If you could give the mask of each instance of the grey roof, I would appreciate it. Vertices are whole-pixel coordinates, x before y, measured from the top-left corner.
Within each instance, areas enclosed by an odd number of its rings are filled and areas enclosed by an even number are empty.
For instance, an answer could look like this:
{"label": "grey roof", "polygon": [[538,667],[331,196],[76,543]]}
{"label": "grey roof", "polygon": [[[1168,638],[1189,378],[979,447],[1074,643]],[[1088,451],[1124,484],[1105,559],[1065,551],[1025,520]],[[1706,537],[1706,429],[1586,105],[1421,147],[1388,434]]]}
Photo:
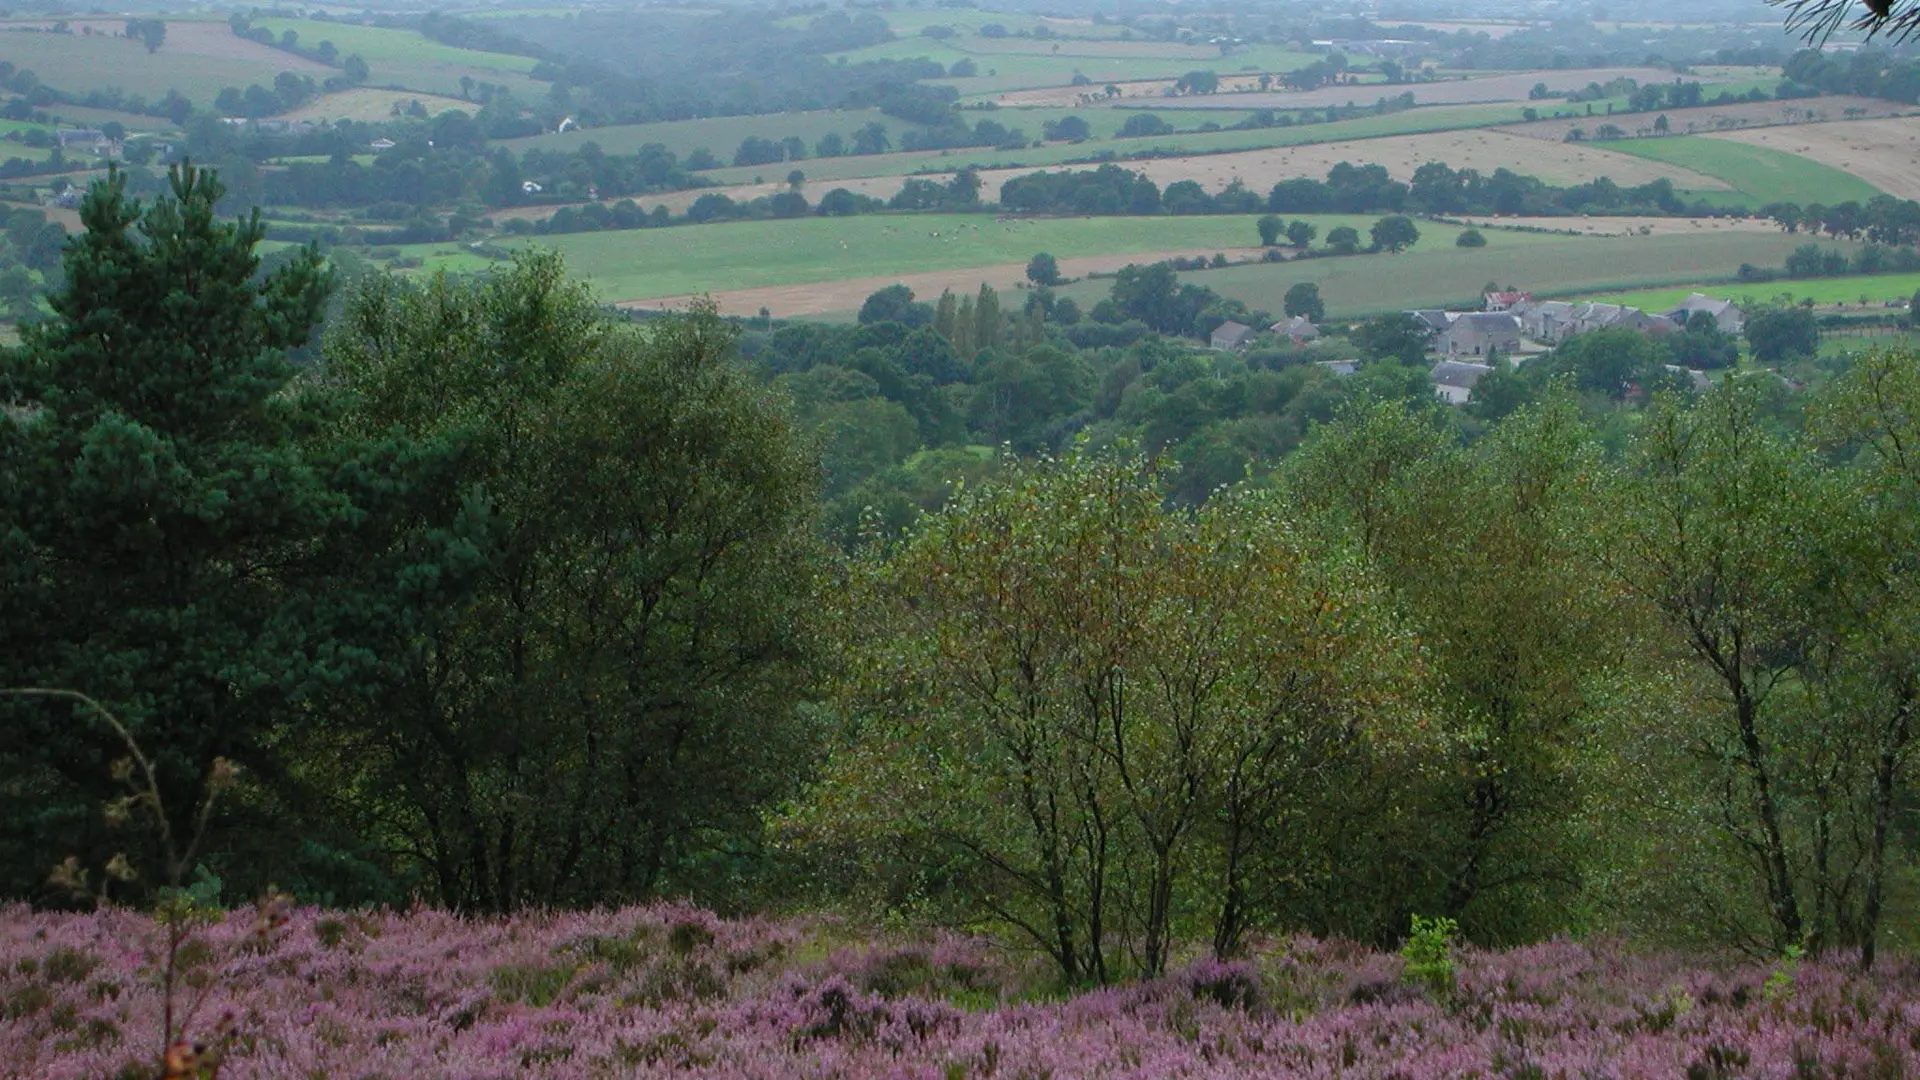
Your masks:
{"label": "grey roof", "polygon": [[1460,325],[1485,332],[1511,331],[1517,333],[1520,329],[1519,319],[1512,312],[1471,312],[1458,315],[1454,321],[1454,325]]}
{"label": "grey roof", "polygon": [[1444,331],[1452,320],[1450,314],[1440,309],[1420,309],[1407,311],[1406,314],[1422,324],[1431,331]]}
{"label": "grey roof", "polygon": [[1250,327],[1232,320],[1228,320],[1219,326],[1211,336],[1211,341],[1218,343],[1224,342],[1231,346],[1242,344],[1249,340],[1255,335],[1255,331]]}
{"label": "grey roof", "polygon": [[1683,303],[1665,314],[1670,318],[1679,315],[1683,321],[1686,315],[1698,310],[1717,316],[1736,306],[1732,301],[1721,299],[1698,293],[1691,293]]}
{"label": "grey roof", "polygon": [[1273,332],[1284,334],[1297,338],[1311,338],[1319,336],[1319,331],[1312,321],[1303,315],[1297,315],[1282,323],[1276,323],[1271,328]]}
{"label": "grey roof", "polygon": [[1492,369],[1489,365],[1448,360],[1443,360],[1435,364],[1430,374],[1434,384],[1471,390]]}

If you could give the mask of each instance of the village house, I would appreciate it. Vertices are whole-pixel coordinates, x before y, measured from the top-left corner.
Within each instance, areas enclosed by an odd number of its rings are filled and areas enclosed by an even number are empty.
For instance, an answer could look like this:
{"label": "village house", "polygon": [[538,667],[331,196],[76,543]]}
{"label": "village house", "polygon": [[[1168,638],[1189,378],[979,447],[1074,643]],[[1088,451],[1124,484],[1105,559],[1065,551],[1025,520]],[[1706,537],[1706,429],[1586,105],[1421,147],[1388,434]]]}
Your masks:
{"label": "village house", "polygon": [[1573,324],[1573,304],[1563,301],[1528,301],[1509,311],[1521,320],[1523,334],[1530,339],[1551,344],[1557,342],[1567,335]]}
{"label": "village house", "polygon": [[1318,338],[1320,333],[1317,327],[1305,315],[1297,315],[1282,323],[1276,323],[1270,328],[1272,332],[1286,336],[1292,346],[1297,349]]}
{"label": "village house", "polygon": [[1721,331],[1728,334],[1738,334],[1744,329],[1744,316],[1739,307],[1731,301],[1719,299],[1698,293],[1692,293],[1681,305],[1665,313],[1665,317],[1679,326],[1684,326],[1694,312],[1703,312],[1712,316]]}
{"label": "village house", "polygon": [[394,148],[397,144],[394,140],[383,137],[374,140],[369,144],[369,148],[376,153],[386,151]]}
{"label": "village house", "polygon": [[1359,366],[1359,361],[1350,359],[1342,360],[1328,360],[1316,361],[1316,366],[1333,376],[1346,377],[1355,374]]}
{"label": "village house", "polygon": [[1510,311],[1531,301],[1531,293],[1523,291],[1497,291],[1484,294],[1484,312],[1499,312]]}
{"label": "village house", "polygon": [[1482,357],[1497,349],[1510,352],[1520,344],[1522,335],[1519,319],[1509,312],[1473,312],[1457,315],[1435,341],[1435,351],[1450,357],[1461,356]]}
{"label": "village house", "polygon": [[1417,309],[1405,311],[1404,314],[1422,326],[1430,336],[1444,332],[1457,314],[1437,309]]}
{"label": "village house", "polygon": [[1216,350],[1237,352],[1243,350],[1257,333],[1252,327],[1229,320],[1213,331],[1210,340],[1211,347]]}
{"label": "village house", "polygon": [[1457,406],[1467,403],[1470,399],[1474,388],[1485,375],[1492,371],[1492,367],[1486,364],[1451,360],[1441,360],[1431,369],[1430,376],[1434,384],[1436,396],[1449,404]]}

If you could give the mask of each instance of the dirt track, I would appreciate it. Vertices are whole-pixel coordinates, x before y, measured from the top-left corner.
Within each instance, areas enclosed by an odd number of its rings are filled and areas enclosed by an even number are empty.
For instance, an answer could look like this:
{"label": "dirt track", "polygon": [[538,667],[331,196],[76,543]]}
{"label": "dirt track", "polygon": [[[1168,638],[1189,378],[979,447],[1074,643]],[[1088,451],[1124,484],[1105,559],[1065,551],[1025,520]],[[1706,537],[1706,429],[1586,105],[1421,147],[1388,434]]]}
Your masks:
{"label": "dirt track", "polygon": [[1896,197],[1911,199],[1920,198],[1920,116],[1810,124],[1760,130],[1717,133],[1708,137],[1745,143],[1795,154],[1843,170]]}
{"label": "dirt track", "polygon": [[[724,314],[754,316],[764,307],[777,317],[831,314],[856,311],[871,293],[894,284],[906,284],[920,300],[932,300],[949,287],[957,293],[976,291],[983,282],[1005,292],[1026,283],[1025,262],[899,276],[881,276],[710,293]],[[1082,277],[1090,273],[1115,271],[1129,264],[1148,264],[1177,257],[1210,256],[1220,252],[1237,262],[1260,258],[1262,248],[1212,248],[1058,259],[1060,270],[1065,277]],[[697,298],[690,295],[650,298],[621,298],[614,301],[623,307],[681,308]],[[1018,300],[1006,299],[1002,304],[1017,306]]]}

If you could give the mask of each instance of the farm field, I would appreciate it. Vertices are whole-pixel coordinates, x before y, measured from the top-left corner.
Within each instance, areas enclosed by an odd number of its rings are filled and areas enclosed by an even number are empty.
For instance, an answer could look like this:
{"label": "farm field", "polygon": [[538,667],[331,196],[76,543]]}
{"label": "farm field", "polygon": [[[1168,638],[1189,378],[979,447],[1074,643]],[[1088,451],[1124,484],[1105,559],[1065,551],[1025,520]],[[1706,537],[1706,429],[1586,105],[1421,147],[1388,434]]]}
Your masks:
{"label": "farm field", "polygon": [[[622,301],[773,286],[1024,263],[1041,250],[1062,258],[1178,251],[1223,251],[1256,241],[1255,215],[995,219],[983,214],[915,214],[729,223],[661,229],[580,233],[510,243],[537,243],[564,253],[573,273],[592,282],[603,299]],[[1322,230],[1346,223],[1365,230],[1375,216],[1309,216]],[[428,258],[457,248],[442,244],[402,248],[405,254]],[[1427,242],[1450,243],[1458,228],[1422,229]],[[1549,238],[1512,232],[1501,237],[1521,246]]]}
{"label": "farm field", "polygon": [[1864,110],[1866,117],[1886,117],[1913,113],[1914,107],[1876,99],[1838,95],[1813,99],[1755,102],[1599,116],[1575,116],[1522,123],[1501,128],[1502,132],[1556,142],[1564,141],[1568,133],[1579,128],[1590,137],[1600,124],[1611,123],[1635,135],[1653,135],[1652,125],[1659,116],[1666,115],[1672,135],[1725,132],[1731,129],[1787,125],[1804,125],[1836,120],[1851,110]]}
{"label": "farm field", "polygon": [[[1681,283],[1730,274],[1741,262],[1778,266],[1802,238],[1753,231],[1620,237],[1538,237],[1539,242],[1511,247],[1494,242],[1484,249],[1457,249],[1428,236],[1423,222],[1421,244],[1400,256],[1324,259],[1226,268],[1190,274],[1185,277],[1255,307],[1279,310],[1286,290],[1302,280],[1317,283],[1330,314],[1344,319],[1415,307],[1467,302],[1489,281],[1511,284],[1539,295],[1592,294]],[[1104,286],[1096,281],[1063,289],[1085,305],[1105,296]]]}
{"label": "farm field", "polygon": [[1820,162],[1783,151],[1705,136],[1677,136],[1668,138],[1608,141],[1609,150],[1664,162],[1716,177],[1757,206],[1777,201],[1832,204],[1851,199],[1865,202],[1881,192],[1864,180]]}
{"label": "farm field", "polygon": [[[1458,104],[1499,101],[1527,102],[1533,86],[1543,82],[1553,91],[1579,90],[1592,82],[1605,83],[1624,76],[1643,83],[1672,81],[1672,73],[1659,68],[1612,68],[1549,70],[1484,76],[1427,83],[1338,85],[1307,91],[1278,91],[1261,94],[1235,94],[1234,107],[1279,109],[1369,103],[1378,98],[1411,92],[1419,104]],[[1169,99],[1168,108],[1204,109],[1213,107],[1213,95]]]}
{"label": "farm field", "polygon": [[[1118,163],[1134,166],[1128,159],[1143,154],[1145,159],[1173,154],[1205,155],[1499,125],[1517,118],[1518,109],[1508,105],[1470,105],[1424,108],[1334,122],[1245,130],[1230,130],[1056,144],[1010,151],[975,148],[810,160],[797,163],[812,181],[952,172],[959,167],[1030,169],[1071,164],[1093,165],[1095,158],[1105,153]],[[755,176],[768,177],[771,166],[717,168],[702,175],[723,184],[750,182]],[[1011,127],[1017,109],[988,114]],[[1030,135],[1038,135],[1038,125],[1022,124]]]}
{"label": "farm field", "polygon": [[[731,160],[734,151],[748,135],[775,140],[794,135],[806,141],[810,155],[815,141],[831,132],[847,138],[868,122],[879,122],[888,128],[890,137],[897,140],[904,131],[919,128],[874,109],[845,110],[820,110],[748,116],[734,116],[580,129],[496,142],[520,154],[533,149],[570,152],[591,141],[610,154],[632,154],[645,144],[658,143],[682,158],[696,148],[707,148],[723,161]],[[1036,125],[1028,133],[1037,138],[1040,132]],[[815,162],[796,163],[803,169]],[[755,166],[764,170],[774,166]]]}
{"label": "farm field", "polygon": [[1080,74],[1097,83],[1176,78],[1192,70],[1207,69],[1224,75],[1242,71],[1283,71],[1305,66],[1315,60],[1314,55],[1261,45],[1222,58],[1217,48],[1176,43],[1041,41],[1015,38],[995,39],[964,37],[940,41],[915,37],[831,55],[828,59],[857,63],[865,60],[926,58],[949,68],[960,60],[970,60],[979,69],[977,75],[933,80],[956,88],[963,96],[995,94],[1018,89],[1065,86]]}
{"label": "farm field", "polygon": [[[1839,170],[1879,190],[1904,199],[1920,198],[1920,116],[1897,118],[1865,119],[1805,125],[1787,129],[1718,133],[1713,140],[1788,154]],[[1829,204],[1843,200],[1830,195],[1797,201],[1816,201]]]}
{"label": "farm field", "polygon": [[456,109],[471,112],[477,107],[470,102],[456,98],[411,91],[400,91],[359,87],[325,95],[299,108],[280,115],[289,120],[382,122],[390,120],[395,106],[405,109],[409,103],[416,101],[432,116]]}
{"label": "farm field", "polygon": [[165,44],[152,55],[136,40],[102,35],[59,34],[0,28],[0,59],[34,72],[46,85],[71,92],[114,87],[152,99],[163,97],[168,90],[177,90],[197,104],[209,104],[221,89],[256,84],[270,86],[278,72],[289,71],[322,79],[334,71],[325,65],[234,36],[225,23],[169,23]]}
{"label": "farm field", "polygon": [[1816,306],[1861,311],[1863,296],[1867,307],[1883,309],[1887,301],[1907,302],[1920,288],[1920,273],[1853,275],[1830,278],[1688,286],[1597,294],[1592,299],[1638,306],[1646,310],[1667,310],[1682,302],[1690,292],[1701,292],[1742,303],[1766,303],[1782,296],[1790,296],[1795,303],[1811,299]]}
{"label": "farm field", "polygon": [[343,55],[359,54],[370,67],[369,85],[405,89],[450,96],[460,94],[462,77],[504,85],[521,98],[544,91],[544,85],[527,76],[538,62],[527,57],[456,48],[432,40],[410,30],[360,26],[348,23],[282,18],[255,19],[254,25],[271,31],[277,37],[289,29],[297,33],[302,46],[316,46],[322,41],[331,41]]}
{"label": "farm field", "polygon": [[[1210,192],[1218,192],[1237,178],[1262,196],[1279,180],[1303,176],[1321,180],[1336,163],[1383,164],[1394,177],[1407,180],[1418,167],[1429,162],[1469,161],[1486,173],[1502,166],[1564,187],[1605,176],[1626,187],[1664,178],[1687,191],[1725,191],[1728,185],[1714,177],[1581,144],[1546,144],[1488,132],[1464,131],[1358,140],[1218,154],[1153,158],[1124,162],[1124,168],[1143,173],[1163,188],[1178,181],[1195,180]],[[665,205],[678,212],[711,190],[741,201],[782,191],[786,166],[770,165],[741,170],[761,177],[761,182],[638,198],[643,205]],[[883,200],[900,190],[908,177],[900,175],[846,178],[833,175],[839,170],[809,168],[820,162],[798,162],[809,181],[805,192],[812,201],[835,185]],[[1030,152],[1007,155],[1029,161],[1017,167],[982,169],[983,190],[993,198],[1007,180],[1034,172],[1093,168],[1091,164],[1039,165]],[[930,179],[945,180],[951,173],[925,174]],[[970,157],[961,159],[976,164],[988,164]]]}

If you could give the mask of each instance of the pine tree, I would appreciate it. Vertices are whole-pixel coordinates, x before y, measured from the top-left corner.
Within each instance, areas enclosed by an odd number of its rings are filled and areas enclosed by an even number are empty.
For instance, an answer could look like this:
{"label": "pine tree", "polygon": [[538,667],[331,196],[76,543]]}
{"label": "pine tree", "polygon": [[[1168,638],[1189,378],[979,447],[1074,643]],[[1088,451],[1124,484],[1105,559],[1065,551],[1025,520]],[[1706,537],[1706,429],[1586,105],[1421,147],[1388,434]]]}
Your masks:
{"label": "pine tree", "polygon": [[[214,175],[186,165],[171,172],[171,191],[148,208],[127,197],[123,173],[94,184],[81,209],[85,230],[65,248],[65,286],[51,298],[53,318],[23,330],[23,345],[0,358],[0,393],[11,399],[0,428],[0,685],[82,690],[116,711],[152,758],[170,812],[187,814],[221,757],[261,774],[275,772],[269,742],[301,685],[315,676],[327,649],[311,639],[289,574],[310,542],[348,510],[303,455],[298,441],[314,416],[311,400],[289,391],[295,373],[286,351],[307,342],[323,310],[330,275],[313,249],[256,282],[259,216],[222,224],[213,210],[225,191]],[[43,881],[47,865],[68,853],[94,857],[127,845],[124,838],[97,835],[97,806],[120,792],[110,765],[123,751],[96,719],[63,702],[4,697],[0,702],[0,767],[17,780],[0,797],[0,889],[15,895]]]}

